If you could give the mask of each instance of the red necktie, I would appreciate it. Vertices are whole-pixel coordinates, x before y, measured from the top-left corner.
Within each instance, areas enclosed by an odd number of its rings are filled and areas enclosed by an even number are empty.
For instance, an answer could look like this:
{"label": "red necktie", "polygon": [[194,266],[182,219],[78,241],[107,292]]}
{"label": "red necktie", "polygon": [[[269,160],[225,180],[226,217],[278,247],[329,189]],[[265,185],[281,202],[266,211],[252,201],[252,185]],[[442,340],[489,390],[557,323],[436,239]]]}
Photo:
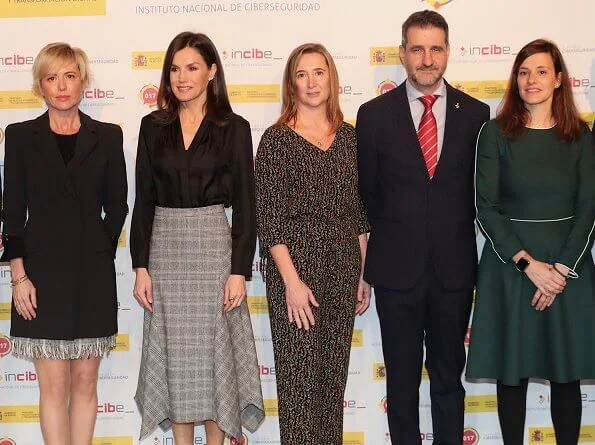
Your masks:
{"label": "red necktie", "polygon": [[417,133],[420,145],[430,179],[432,179],[435,172],[438,161],[438,133],[436,120],[431,108],[439,96],[434,95],[424,96],[418,98],[424,105],[425,109],[421,119]]}

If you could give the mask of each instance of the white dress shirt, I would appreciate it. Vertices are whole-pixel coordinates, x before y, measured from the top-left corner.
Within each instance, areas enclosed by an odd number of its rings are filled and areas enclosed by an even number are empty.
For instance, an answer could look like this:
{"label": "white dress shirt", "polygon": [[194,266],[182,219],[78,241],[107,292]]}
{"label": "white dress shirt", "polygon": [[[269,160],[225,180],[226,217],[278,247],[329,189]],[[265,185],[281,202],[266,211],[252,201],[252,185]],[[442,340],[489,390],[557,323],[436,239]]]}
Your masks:
{"label": "white dress shirt", "polygon": [[[446,114],[446,109],[447,101],[446,97],[447,93],[446,86],[442,78],[439,85],[433,93],[433,95],[437,95],[439,96],[433,105],[432,110],[436,121],[438,134],[437,139],[438,150],[437,157],[440,158],[444,137]],[[418,99],[424,96],[424,94],[415,88],[407,78],[406,83],[406,90],[412,118],[416,131],[418,130],[423,113],[425,109],[424,104]]]}

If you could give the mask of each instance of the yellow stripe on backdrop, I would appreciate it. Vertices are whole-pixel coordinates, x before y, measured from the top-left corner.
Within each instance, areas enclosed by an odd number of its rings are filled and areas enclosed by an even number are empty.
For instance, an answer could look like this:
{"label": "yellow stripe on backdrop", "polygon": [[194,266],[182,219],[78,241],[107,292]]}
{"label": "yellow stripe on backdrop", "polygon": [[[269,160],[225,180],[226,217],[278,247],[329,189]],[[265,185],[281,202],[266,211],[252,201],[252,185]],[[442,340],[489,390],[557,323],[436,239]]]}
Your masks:
{"label": "yellow stripe on backdrop", "polygon": [[0,0],[0,18],[46,17],[69,16],[85,16],[106,15],[106,0]]}

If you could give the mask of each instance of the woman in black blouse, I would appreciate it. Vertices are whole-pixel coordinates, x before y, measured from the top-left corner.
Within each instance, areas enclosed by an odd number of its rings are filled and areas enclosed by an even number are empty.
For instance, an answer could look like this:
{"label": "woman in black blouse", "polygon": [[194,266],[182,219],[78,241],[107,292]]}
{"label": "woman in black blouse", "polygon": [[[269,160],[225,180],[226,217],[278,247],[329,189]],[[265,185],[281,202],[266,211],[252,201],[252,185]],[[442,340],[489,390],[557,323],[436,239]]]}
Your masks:
{"label": "woman in black blouse", "polygon": [[34,92],[43,98],[49,110],[35,119],[10,125],[6,128],[4,201],[2,210],[4,251],[1,261],[10,261],[12,292],[11,334],[14,356],[34,360],[40,391],[40,423],[45,445],[91,444],[97,411],[97,378],[101,358],[114,347],[117,329],[116,277],[114,263],[118,240],[128,210],[126,170],[122,145],[122,131],[118,126],[94,120],[78,110],[84,90],[89,85],[89,63],[84,52],[65,43],[53,43],[44,47],[37,56],[33,65]]}
{"label": "woman in black blouse", "polygon": [[[147,437],[159,424],[164,429],[172,425],[176,445],[194,444],[193,424],[204,422],[209,444],[223,444],[224,435],[240,439],[242,425],[252,431],[256,429],[264,415],[253,335],[246,300],[246,278],[250,278],[256,238],[252,141],[249,123],[232,112],[227,95],[222,65],[212,41],[206,35],[183,32],[173,39],[166,53],[158,98],[158,110],[143,118],[139,135],[136,168],[136,196],[131,229],[131,255],[136,274],[134,295],[145,309],[143,351],[136,400],[142,415],[141,438]],[[223,208],[233,206],[231,233]]]}

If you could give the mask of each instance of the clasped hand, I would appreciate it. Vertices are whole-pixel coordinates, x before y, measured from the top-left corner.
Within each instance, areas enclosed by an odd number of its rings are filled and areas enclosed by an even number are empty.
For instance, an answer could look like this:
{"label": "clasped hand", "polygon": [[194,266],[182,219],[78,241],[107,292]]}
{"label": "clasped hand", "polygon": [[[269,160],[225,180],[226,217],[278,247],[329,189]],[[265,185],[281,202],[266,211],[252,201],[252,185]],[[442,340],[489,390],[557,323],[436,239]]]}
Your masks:
{"label": "clasped hand", "polygon": [[566,285],[566,279],[562,274],[555,270],[553,265],[535,260],[533,260],[526,269],[525,272],[529,279],[534,283],[537,289],[530,304],[537,310],[542,311],[552,305],[557,295],[563,291]]}

